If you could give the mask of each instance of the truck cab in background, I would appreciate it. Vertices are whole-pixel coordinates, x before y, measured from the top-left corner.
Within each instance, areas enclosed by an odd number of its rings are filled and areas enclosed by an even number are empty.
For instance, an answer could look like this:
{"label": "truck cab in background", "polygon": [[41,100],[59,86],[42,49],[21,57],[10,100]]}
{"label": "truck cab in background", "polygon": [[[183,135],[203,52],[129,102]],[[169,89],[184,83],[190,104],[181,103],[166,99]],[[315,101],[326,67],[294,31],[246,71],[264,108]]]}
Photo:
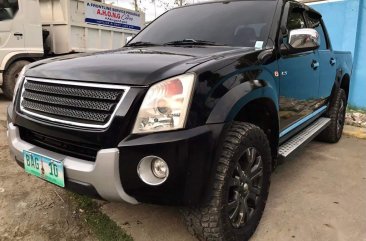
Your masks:
{"label": "truck cab in background", "polygon": [[[145,14],[89,0],[2,0],[0,3],[0,84],[4,94],[8,99],[12,99],[16,80],[24,66],[34,61],[49,57],[68,54],[90,52],[114,49],[122,47],[126,43],[128,38],[135,35],[144,25],[144,15]],[[103,20],[104,16],[96,17],[93,15],[99,8],[106,13],[112,12],[122,13],[113,21],[108,22]],[[126,21],[123,16],[129,16]],[[132,21],[131,25],[128,21]]]}
{"label": "truck cab in background", "polygon": [[23,67],[27,64],[44,56],[42,33],[41,17],[39,13],[40,9],[38,0],[3,0],[0,4],[0,83],[2,86],[4,94],[8,98],[12,98],[16,78]]}

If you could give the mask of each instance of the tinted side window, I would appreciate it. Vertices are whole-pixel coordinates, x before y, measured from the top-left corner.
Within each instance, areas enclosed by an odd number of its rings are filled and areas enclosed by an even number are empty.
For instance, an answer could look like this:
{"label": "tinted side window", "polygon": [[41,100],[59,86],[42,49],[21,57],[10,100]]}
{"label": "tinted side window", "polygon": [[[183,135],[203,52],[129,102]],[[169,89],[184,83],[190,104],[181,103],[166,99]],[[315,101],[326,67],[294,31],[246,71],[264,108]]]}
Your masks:
{"label": "tinted side window", "polygon": [[323,26],[321,23],[321,19],[320,16],[313,14],[310,12],[308,13],[307,14],[307,19],[309,24],[309,28],[314,28],[319,33],[320,37],[320,46],[319,50],[324,50],[328,49],[328,46],[326,36],[324,31]]}
{"label": "tinted side window", "polygon": [[0,21],[13,19],[19,9],[18,0],[0,0]]}
{"label": "tinted side window", "polygon": [[303,15],[303,11],[301,9],[295,8],[290,8],[290,11],[288,17],[287,24],[287,28],[290,32],[290,30],[306,28],[306,23]]}

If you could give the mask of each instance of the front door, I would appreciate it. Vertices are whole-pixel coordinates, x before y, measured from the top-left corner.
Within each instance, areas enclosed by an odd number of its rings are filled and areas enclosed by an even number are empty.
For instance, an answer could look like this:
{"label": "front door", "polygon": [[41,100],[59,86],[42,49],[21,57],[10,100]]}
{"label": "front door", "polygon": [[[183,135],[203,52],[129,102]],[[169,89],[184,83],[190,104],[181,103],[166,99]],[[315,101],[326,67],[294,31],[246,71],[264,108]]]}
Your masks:
{"label": "front door", "polygon": [[[319,60],[318,51],[308,51],[302,53],[282,55],[279,60],[280,88],[280,120],[281,136],[288,133],[284,133],[296,125],[300,125],[304,118],[314,112],[314,110],[318,108],[319,86]],[[305,20],[304,11],[302,8],[297,8],[296,5],[291,5],[289,9],[287,24],[287,30],[290,31],[296,29],[307,28],[307,24]],[[285,36],[283,41],[288,41]]]}
{"label": "front door", "polygon": [[20,8],[18,0],[4,0],[0,2],[0,59],[3,59],[8,53],[13,52],[24,49],[24,20]]}

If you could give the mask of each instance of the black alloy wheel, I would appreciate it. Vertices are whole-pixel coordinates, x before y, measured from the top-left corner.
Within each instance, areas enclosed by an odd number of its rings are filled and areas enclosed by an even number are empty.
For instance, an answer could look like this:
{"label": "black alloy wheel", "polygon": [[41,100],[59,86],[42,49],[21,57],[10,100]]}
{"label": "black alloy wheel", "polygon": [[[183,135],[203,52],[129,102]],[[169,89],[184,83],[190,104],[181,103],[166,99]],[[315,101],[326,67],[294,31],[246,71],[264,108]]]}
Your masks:
{"label": "black alloy wheel", "polygon": [[265,207],[269,189],[272,163],[272,159],[271,150],[267,136],[262,129],[257,126],[250,123],[240,122],[234,122],[225,134],[222,147],[219,151],[219,158],[216,169],[214,174],[214,178],[208,198],[208,202],[200,206],[186,208],[183,213],[187,224],[188,230],[200,240],[209,241],[248,241],[255,231],[260,221]]}
{"label": "black alloy wheel", "polygon": [[343,128],[345,121],[345,114],[346,110],[344,101],[342,98],[340,101],[338,114],[337,127],[337,136],[341,136],[343,129]]}
{"label": "black alloy wheel", "polygon": [[317,138],[318,140],[330,143],[337,143],[341,139],[344,127],[345,121],[347,101],[347,95],[344,89],[340,89],[336,91],[331,102],[325,117],[330,118],[330,124]]}
{"label": "black alloy wheel", "polygon": [[233,227],[238,228],[243,227],[253,215],[258,206],[261,191],[263,183],[263,165],[262,158],[256,148],[252,147],[246,149],[243,155],[236,164],[233,175],[231,180],[228,200],[229,218]]}

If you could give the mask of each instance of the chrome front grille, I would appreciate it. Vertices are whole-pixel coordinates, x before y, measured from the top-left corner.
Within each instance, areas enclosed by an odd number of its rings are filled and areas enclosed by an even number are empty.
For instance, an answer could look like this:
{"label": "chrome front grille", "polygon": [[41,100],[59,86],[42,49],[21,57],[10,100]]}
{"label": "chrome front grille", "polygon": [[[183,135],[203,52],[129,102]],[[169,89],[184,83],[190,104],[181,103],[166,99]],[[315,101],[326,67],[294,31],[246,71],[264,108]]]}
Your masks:
{"label": "chrome front grille", "polygon": [[25,113],[29,115],[50,121],[71,125],[98,128],[104,128],[108,126],[112,120],[116,112],[118,107],[122,102],[130,87],[115,85],[93,84],[78,82],[39,79],[33,78],[26,78],[22,87],[20,109]]}

